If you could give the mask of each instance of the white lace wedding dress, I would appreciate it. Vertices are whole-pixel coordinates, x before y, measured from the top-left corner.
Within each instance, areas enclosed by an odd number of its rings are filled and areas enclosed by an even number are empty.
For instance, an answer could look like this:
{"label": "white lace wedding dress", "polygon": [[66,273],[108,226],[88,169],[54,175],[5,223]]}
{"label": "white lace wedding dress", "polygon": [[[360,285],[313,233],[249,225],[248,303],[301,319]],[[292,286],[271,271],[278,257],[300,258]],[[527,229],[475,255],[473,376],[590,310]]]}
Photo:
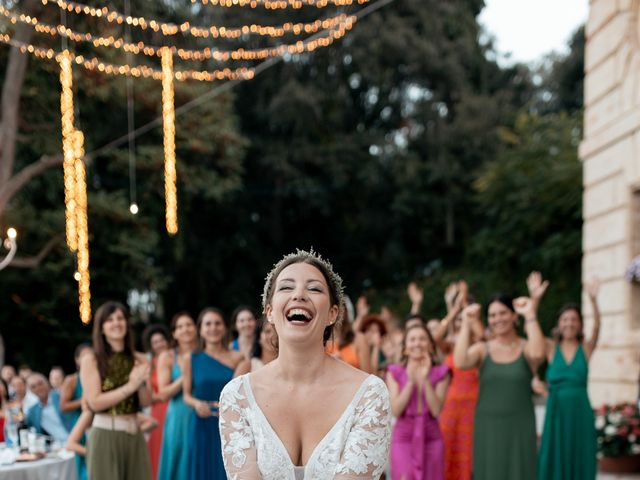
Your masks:
{"label": "white lace wedding dress", "polygon": [[305,467],[294,466],[284,445],[268,422],[253,396],[248,373],[231,381],[222,391],[220,401],[220,430],[224,463],[229,480],[326,480],[379,479],[387,463],[390,440],[390,410],[389,395],[386,385],[378,377],[371,375],[364,380],[354,397],[337,422],[315,448]]}

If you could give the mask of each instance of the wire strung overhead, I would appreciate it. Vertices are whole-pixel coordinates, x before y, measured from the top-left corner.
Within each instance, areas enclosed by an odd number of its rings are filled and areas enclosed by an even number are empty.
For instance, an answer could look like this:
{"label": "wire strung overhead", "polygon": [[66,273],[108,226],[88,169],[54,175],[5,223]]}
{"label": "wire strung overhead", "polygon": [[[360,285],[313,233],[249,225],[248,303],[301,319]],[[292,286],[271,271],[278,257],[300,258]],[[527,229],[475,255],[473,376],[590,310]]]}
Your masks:
{"label": "wire strung overhead", "polygon": [[254,9],[260,6],[265,8],[274,10],[291,8],[296,9],[300,9],[305,6],[312,6],[318,8],[324,8],[330,6],[348,6],[354,4],[365,4],[371,0],[190,0],[194,4],[199,3],[204,5],[208,5],[228,8],[237,7],[249,7]]}

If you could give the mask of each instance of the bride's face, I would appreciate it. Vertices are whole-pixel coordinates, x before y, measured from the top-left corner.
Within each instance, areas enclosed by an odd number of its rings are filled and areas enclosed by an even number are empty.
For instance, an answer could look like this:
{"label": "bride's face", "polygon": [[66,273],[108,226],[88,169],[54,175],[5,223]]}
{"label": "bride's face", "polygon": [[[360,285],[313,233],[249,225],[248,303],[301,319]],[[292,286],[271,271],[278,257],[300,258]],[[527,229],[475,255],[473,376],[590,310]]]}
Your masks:
{"label": "bride's face", "polygon": [[280,344],[307,342],[321,342],[325,328],[336,321],[339,309],[337,305],[331,305],[330,293],[327,281],[319,269],[307,263],[294,263],[283,269],[275,280],[274,292],[270,303],[266,308],[267,319],[274,324],[278,335]]}

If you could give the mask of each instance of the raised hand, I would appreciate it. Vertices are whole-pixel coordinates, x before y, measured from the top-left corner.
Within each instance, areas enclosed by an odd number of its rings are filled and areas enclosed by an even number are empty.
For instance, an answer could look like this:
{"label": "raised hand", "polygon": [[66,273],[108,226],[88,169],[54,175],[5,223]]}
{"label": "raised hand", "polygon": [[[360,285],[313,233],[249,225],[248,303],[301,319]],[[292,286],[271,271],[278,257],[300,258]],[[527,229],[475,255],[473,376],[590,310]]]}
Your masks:
{"label": "raised hand", "polygon": [[448,285],[445,291],[445,302],[447,307],[447,311],[452,310],[454,306],[454,302],[456,298],[459,293],[459,283],[453,282]]}
{"label": "raised hand", "polygon": [[584,288],[588,295],[592,299],[596,299],[600,289],[601,282],[598,276],[593,276],[585,283]]}
{"label": "raised hand", "polygon": [[463,322],[467,323],[471,323],[472,321],[479,320],[480,316],[481,306],[476,303],[469,305],[463,309],[462,314],[462,318]]}
{"label": "raised hand", "polygon": [[363,295],[358,298],[356,305],[356,316],[357,318],[361,318],[369,314],[370,307],[366,298],[364,295]]}
{"label": "raised hand", "polygon": [[536,314],[536,306],[534,302],[531,298],[522,296],[517,298],[513,301],[513,305],[516,312],[521,315],[526,319],[535,318]]}
{"label": "raised hand", "polygon": [[407,288],[407,293],[409,297],[412,304],[422,304],[424,298],[424,294],[423,289],[419,287],[415,282],[410,282]]}
{"label": "raised hand", "polygon": [[195,406],[195,410],[197,415],[202,418],[207,418],[211,416],[212,416],[211,408],[210,407],[207,403],[208,402],[201,401],[197,401]]}
{"label": "raised hand", "polygon": [[460,304],[461,307],[464,308],[468,305],[468,283],[464,280],[460,280],[457,284],[459,293],[456,299]]}
{"label": "raised hand", "polygon": [[129,374],[129,382],[135,386],[137,390],[143,383],[149,379],[150,371],[150,364],[148,361],[144,361],[136,360],[134,365]]}
{"label": "raised hand", "polygon": [[526,281],[529,294],[530,298],[534,301],[539,302],[543,296],[549,284],[547,280],[543,281],[541,273],[537,271],[534,271],[529,274]]}

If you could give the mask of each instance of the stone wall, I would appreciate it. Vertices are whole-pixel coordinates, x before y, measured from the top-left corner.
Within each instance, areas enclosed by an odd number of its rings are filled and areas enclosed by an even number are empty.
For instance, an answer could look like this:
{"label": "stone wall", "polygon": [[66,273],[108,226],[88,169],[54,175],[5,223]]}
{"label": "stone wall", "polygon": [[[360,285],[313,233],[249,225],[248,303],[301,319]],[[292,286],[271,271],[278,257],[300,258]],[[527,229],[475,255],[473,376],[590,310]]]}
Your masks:
{"label": "stone wall", "polygon": [[[580,146],[580,157],[584,164],[583,233],[583,280],[597,273],[603,282],[599,298],[603,317],[600,343],[590,363],[590,396],[594,406],[617,401],[635,401],[638,396],[638,381],[640,370],[640,287],[630,285],[623,277],[625,269],[635,255],[640,255],[640,0],[591,0],[589,17],[586,28],[585,73],[585,99],[584,138]],[[583,298],[586,333],[590,332],[592,317],[588,302]]]}

